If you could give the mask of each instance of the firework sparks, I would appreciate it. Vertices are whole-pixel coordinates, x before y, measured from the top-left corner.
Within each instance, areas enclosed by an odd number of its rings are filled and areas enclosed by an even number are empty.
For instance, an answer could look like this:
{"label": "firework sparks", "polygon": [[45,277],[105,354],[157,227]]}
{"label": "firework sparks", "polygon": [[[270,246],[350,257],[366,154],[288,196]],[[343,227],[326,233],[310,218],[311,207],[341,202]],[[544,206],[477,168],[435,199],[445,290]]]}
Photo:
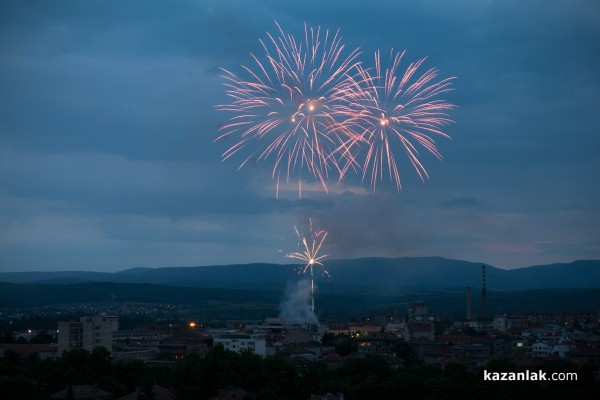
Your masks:
{"label": "firework sparks", "polygon": [[237,141],[222,154],[223,160],[245,153],[239,169],[251,161],[257,162],[274,159],[272,178],[277,180],[276,193],[278,198],[280,178],[288,182],[293,174],[298,173],[298,195],[302,197],[302,174],[304,170],[328,192],[326,181],[333,172],[341,182],[349,170],[362,174],[363,182],[370,173],[370,184],[374,193],[378,181],[387,174],[400,192],[401,186],[398,150],[403,151],[422,181],[429,177],[427,171],[421,162],[419,150],[424,149],[439,159],[443,158],[435,145],[434,136],[449,137],[442,129],[452,122],[447,113],[455,106],[438,97],[451,89],[452,78],[438,80],[438,71],[434,68],[419,72],[425,59],[409,64],[404,73],[399,70],[404,54],[390,51],[389,67],[382,68],[380,52],[375,53],[375,68],[365,69],[357,59],[359,54],[357,49],[344,56],[344,46],[338,33],[305,26],[302,40],[285,33],[277,23],[278,37],[267,33],[268,40],[260,41],[265,52],[263,59],[251,54],[257,71],[243,65],[244,78],[222,68],[227,95],[232,99],[231,103],[217,106],[218,110],[234,113],[228,122],[219,128],[218,140],[234,136]]}
{"label": "firework sparks", "polygon": [[348,107],[349,97],[353,88],[350,71],[356,71],[358,50],[354,50],[345,56],[339,33],[322,32],[320,28],[305,27],[304,40],[297,41],[295,37],[285,33],[277,23],[279,37],[267,33],[268,41],[260,41],[265,52],[264,59],[252,54],[257,71],[242,65],[246,77],[241,77],[223,68],[227,95],[233,100],[230,104],[220,105],[216,109],[235,113],[229,122],[221,127],[217,140],[235,135],[239,140],[222,154],[223,161],[241,152],[249,152],[240,164],[239,169],[250,161],[261,161],[274,157],[272,177],[277,180],[277,189],[282,175],[288,182],[293,173],[298,172],[298,192],[301,197],[302,170],[306,171],[320,182],[321,186],[327,191],[326,180],[332,170],[341,175],[340,160],[348,155],[347,151],[340,150],[354,133],[344,123],[353,111]]}
{"label": "firework sparks", "polygon": [[311,308],[314,313],[314,267],[318,265],[323,268],[322,270],[323,274],[329,276],[328,272],[321,261],[326,258],[329,254],[320,254],[325,240],[327,236],[327,232],[323,231],[316,231],[313,229],[312,220],[309,219],[308,226],[308,234],[301,234],[297,227],[294,227],[295,232],[301,245],[301,251],[287,254],[287,257],[300,260],[307,264],[302,269],[302,273],[306,273],[310,270],[311,280]]}
{"label": "firework sparks", "polygon": [[354,129],[358,128],[360,132],[353,140],[353,147],[359,147],[358,153],[362,150],[364,159],[357,161],[357,156],[347,160],[362,166],[363,181],[370,170],[371,186],[374,192],[378,180],[383,180],[384,169],[400,191],[401,181],[394,149],[398,146],[403,149],[421,180],[429,177],[425,168],[419,159],[419,145],[439,159],[443,158],[436,146],[432,134],[449,138],[441,129],[452,122],[446,113],[455,106],[437,98],[441,94],[450,90],[452,78],[436,81],[438,74],[437,69],[429,69],[421,74],[417,72],[426,59],[409,64],[403,74],[399,74],[399,65],[405,53],[394,53],[393,49],[390,53],[390,66],[383,72],[379,50],[375,54],[375,67],[372,73],[358,65],[360,79],[355,84],[362,89],[352,92],[355,96],[354,106],[359,110],[354,118]]}

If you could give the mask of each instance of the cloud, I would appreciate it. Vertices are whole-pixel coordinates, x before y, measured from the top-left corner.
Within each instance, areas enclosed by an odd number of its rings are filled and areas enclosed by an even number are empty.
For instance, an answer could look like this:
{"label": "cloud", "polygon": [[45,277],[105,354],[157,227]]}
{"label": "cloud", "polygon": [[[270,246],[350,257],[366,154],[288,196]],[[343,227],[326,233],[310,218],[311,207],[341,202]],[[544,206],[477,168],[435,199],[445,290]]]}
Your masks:
{"label": "cloud", "polygon": [[309,205],[319,206],[320,202],[313,200],[296,200],[278,201],[272,197],[265,197],[243,189],[243,178],[231,171],[223,171],[222,165],[197,162],[154,161],[129,160],[119,156],[91,153],[39,154],[6,149],[0,149],[0,177],[4,191],[8,196],[61,201],[71,204],[75,208],[85,212],[148,215],[160,215],[172,217],[208,214],[261,214],[276,210],[283,211]]}

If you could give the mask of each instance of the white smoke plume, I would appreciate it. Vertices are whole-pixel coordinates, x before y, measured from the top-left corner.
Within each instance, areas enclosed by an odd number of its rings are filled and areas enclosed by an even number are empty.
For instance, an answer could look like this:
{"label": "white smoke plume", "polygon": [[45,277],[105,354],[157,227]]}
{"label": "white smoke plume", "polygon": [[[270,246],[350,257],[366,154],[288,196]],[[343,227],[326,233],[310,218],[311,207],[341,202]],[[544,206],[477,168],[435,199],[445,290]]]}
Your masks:
{"label": "white smoke plume", "polygon": [[280,304],[280,317],[287,321],[294,321],[313,324],[318,324],[318,320],[311,308],[311,285],[310,280],[301,280],[297,282],[289,282],[286,288],[284,300]]}

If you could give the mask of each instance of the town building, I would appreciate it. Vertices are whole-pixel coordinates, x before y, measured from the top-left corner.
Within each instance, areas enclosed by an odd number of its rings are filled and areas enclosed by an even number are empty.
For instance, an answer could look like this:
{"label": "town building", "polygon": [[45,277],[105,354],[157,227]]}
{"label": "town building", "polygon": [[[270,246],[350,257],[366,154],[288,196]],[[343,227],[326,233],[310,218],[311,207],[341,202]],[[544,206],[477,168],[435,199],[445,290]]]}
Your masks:
{"label": "town building", "polygon": [[382,331],[382,327],[379,323],[372,321],[366,321],[362,322],[354,322],[349,324],[349,328],[351,335],[356,336],[366,336],[381,333]]}
{"label": "town building", "polygon": [[225,349],[233,352],[240,353],[243,351],[249,351],[254,354],[264,357],[266,356],[266,342],[264,336],[259,335],[237,334],[233,334],[231,335],[224,335],[216,337],[212,340],[215,347],[217,345],[222,345]]}
{"label": "town building", "polygon": [[404,328],[403,336],[406,341],[415,341],[424,340],[433,341],[435,337],[434,328],[434,322],[419,322],[417,323],[407,323]]}
{"label": "town building", "polygon": [[104,347],[111,353],[113,349],[113,333],[119,329],[119,316],[84,316],[77,322],[58,322],[58,353],[75,349],[82,349],[90,351],[97,347]]}

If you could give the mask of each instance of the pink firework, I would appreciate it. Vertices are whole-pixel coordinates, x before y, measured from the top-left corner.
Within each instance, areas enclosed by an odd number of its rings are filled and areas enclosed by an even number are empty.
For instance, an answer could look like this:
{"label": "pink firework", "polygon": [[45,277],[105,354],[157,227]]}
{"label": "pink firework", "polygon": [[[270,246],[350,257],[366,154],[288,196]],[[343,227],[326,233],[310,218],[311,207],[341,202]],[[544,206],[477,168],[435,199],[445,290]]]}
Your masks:
{"label": "pink firework", "polygon": [[447,114],[454,106],[437,97],[450,89],[452,78],[437,80],[438,70],[429,69],[422,73],[418,71],[426,59],[409,64],[402,74],[399,69],[404,53],[394,53],[393,49],[390,53],[390,66],[383,71],[378,50],[375,54],[375,67],[371,72],[358,66],[360,78],[354,83],[361,89],[353,91],[355,112],[353,127],[356,131],[356,137],[350,139],[356,157],[347,157],[348,162],[346,169],[359,165],[362,169],[363,181],[370,170],[371,188],[375,190],[377,181],[383,179],[384,169],[400,191],[401,183],[397,162],[397,150],[402,148],[421,180],[428,176],[427,171],[419,159],[419,148],[423,148],[438,158],[442,158],[432,136],[450,137],[441,130],[452,122]]}
{"label": "pink firework", "polygon": [[281,178],[287,182],[293,174],[298,173],[298,192],[301,197],[302,170],[308,171],[327,192],[326,180],[333,170],[341,180],[343,164],[350,163],[346,159],[350,154],[344,147],[344,143],[355,142],[350,139],[354,133],[344,122],[351,118],[353,110],[348,105],[355,89],[351,73],[356,73],[358,51],[354,50],[345,56],[340,34],[305,26],[304,37],[298,42],[294,36],[285,33],[277,23],[278,37],[267,33],[268,40],[261,43],[265,53],[262,59],[252,54],[256,69],[242,65],[243,77],[223,69],[227,95],[232,99],[231,103],[217,106],[221,110],[234,113],[228,123],[222,126],[217,141],[231,136],[238,140],[222,155],[223,161],[239,153],[245,154],[239,166],[241,168],[250,161],[275,160],[271,176],[277,180],[277,189]]}

